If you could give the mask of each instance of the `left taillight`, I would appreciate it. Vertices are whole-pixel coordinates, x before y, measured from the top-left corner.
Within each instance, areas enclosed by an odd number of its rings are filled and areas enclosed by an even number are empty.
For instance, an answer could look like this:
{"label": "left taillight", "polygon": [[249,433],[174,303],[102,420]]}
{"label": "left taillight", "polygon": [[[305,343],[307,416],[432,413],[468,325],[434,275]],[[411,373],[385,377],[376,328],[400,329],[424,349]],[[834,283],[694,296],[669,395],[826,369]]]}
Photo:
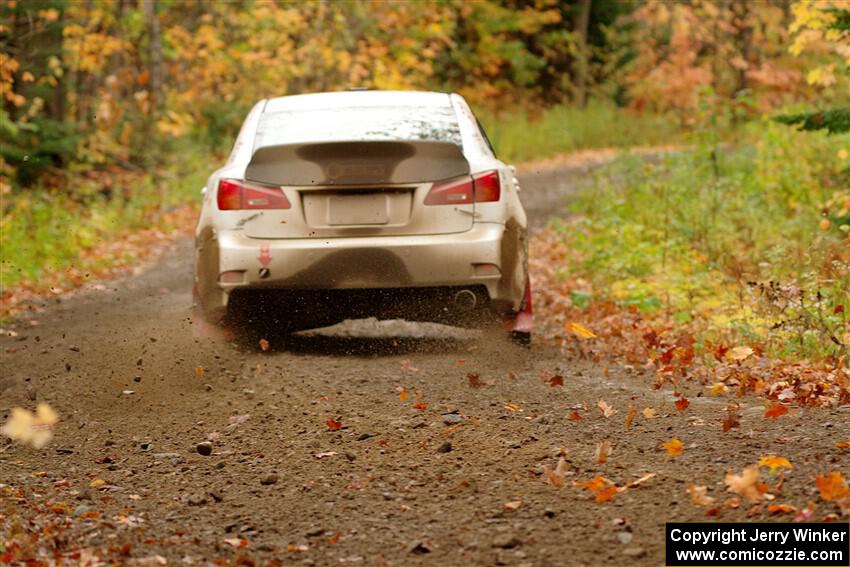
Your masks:
{"label": "left taillight", "polygon": [[265,186],[234,179],[223,179],[219,181],[217,196],[217,202],[219,210],[268,209],[289,209],[291,205],[280,187]]}

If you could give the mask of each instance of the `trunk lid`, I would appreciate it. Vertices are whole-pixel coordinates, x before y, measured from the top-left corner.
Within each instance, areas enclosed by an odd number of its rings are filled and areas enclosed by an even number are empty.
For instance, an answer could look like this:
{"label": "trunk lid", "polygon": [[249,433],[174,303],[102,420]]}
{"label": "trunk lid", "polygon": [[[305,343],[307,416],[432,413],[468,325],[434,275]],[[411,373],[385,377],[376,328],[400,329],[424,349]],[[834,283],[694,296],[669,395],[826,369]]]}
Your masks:
{"label": "trunk lid", "polygon": [[267,239],[286,238],[331,238],[335,237],[420,235],[465,232],[473,227],[474,203],[466,203],[441,206],[428,206],[423,203],[431,187],[438,181],[469,175],[469,165],[458,146],[449,142],[427,141],[361,141],[357,142],[331,142],[269,146],[256,151],[246,169],[245,180],[282,187],[293,206],[288,210],[264,210],[244,224],[245,234],[250,237]]}

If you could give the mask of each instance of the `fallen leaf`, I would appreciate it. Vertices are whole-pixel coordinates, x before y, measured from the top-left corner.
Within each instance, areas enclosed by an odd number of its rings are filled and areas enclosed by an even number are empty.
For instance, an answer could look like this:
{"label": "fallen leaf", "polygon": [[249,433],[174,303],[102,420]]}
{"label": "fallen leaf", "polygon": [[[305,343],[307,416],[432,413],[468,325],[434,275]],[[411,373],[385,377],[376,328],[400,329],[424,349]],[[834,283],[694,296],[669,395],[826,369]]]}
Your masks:
{"label": "fallen leaf", "polygon": [[309,550],[308,546],[304,544],[297,544],[291,543],[287,545],[287,552],[292,553],[300,552],[304,552]]}
{"label": "fallen leaf", "polygon": [[199,366],[195,368],[195,373],[196,377],[200,378],[204,377],[205,371],[204,367],[200,366]]}
{"label": "fallen leaf", "polygon": [[249,545],[249,541],[245,539],[239,538],[226,538],[222,541],[224,543],[238,549],[247,547]]}
{"label": "fallen leaf", "polygon": [[583,418],[577,411],[573,410],[568,416],[568,420],[573,421],[579,421],[583,419]]}
{"label": "fallen leaf", "polygon": [[636,488],[645,482],[657,476],[657,473],[648,473],[638,479],[627,484],[624,488]]}
{"label": "fallen leaf", "polygon": [[770,474],[775,475],[780,468],[792,469],[793,468],[790,462],[785,457],[771,455],[767,456],[762,456],[759,460],[759,466],[770,467]]}
{"label": "fallen leaf", "polygon": [[850,440],[846,440],[848,441],[844,441],[836,442],[834,446],[839,449],[850,449]]}
{"label": "fallen leaf", "polygon": [[757,466],[750,466],[745,468],[740,475],[730,472],[726,473],[725,482],[727,486],[727,491],[738,495],[752,502],[758,502],[763,500],[763,491],[758,482],[760,473]]}
{"label": "fallen leaf", "polygon": [[675,401],[675,406],[677,410],[681,412],[682,411],[686,410],[689,406],[689,400],[683,396],[682,396]]}
{"label": "fallen leaf", "polygon": [[635,417],[636,417],[637,413],[636,407],[632,404],[630,404],[627,414],[624,419],[624,426],[625,430],[629,430]]}
{"label": "fallen leaf", "polygon": [[570,322],[565,326],[565,330],[572,333],[579,338],[586,339],[595,338],[596,336],[592,331],[583,325],[579,323],[575,322]]}
{"label": "fallen leaf", "polygon": [[543,465],[543,472],[547,482],[555,488],[559,490],[564,487],[566,473],[568,469],[567,463],[563,456],[561,456],[554,470],[549,469],[547,465]]}
{"label": "fallen leaf", "polygon": [[619,491],[618,487],[611,485],[612,483],[603,477],[597,475],[595,478],[589,481],[581,482],[576,482],[573,484],[586,488],[592,492],[595,498],[596,502],[602,503],[612,500],[613,498]]}
{"label": "fallen leaf", "polygon": [[740,428],[740,414],[738,413],[739,405],[732,403],[726,407],[727,417],[722,421],[723,431],[727,432],[733,428]]}
{"label": "fallen leaf", "polygon": [[485,384],[481,381],[479,373],[471,372],[467,374],[468,383],[470,387],[475,388],[481,388]]}
{"label": "fallen leaf", "polygon": [[262,351],[268,351],[270,347],[269,341],[262,337],[259,341],[259,345]]}
{"label": "fallen leaf", "polygon": [[335,431],[339,430],[344,426],[341,422],[336,420],[330,417],[326,422],[327,428],[330,431]]}
{"label": "fallen leaf", "polygon": [[821,499],[828,501],[840,501],[850,497],[850,489],[841,472],[833,471],[825,475],[818,475],[816,478],[816,484],[820,494]]}
{"label": "fallen leaf", "polygon": [[728,387],[723,382],[717,382],[710,387],[709,390],[710,395],[715,396],[723,395],[728,391]]}
{"label": "fallen leaf", "polygon": [[602,399],[598,401],[597,406],[598,408],[606,418],[610,418],[616,411],[606,401]]}
{"label": "fallen leaf", "polygon": [[684,446],[680,440],[676,438],[672,438],[669,442],[662,443],[662,447],[666,450],[668,456],[673,457],[679,456],[683,452]]}
{"label": "fallen leaf", "polygon": [[796,513],[797,509],[793,506],[788,504],[769,504],[768,507],[768,512],[775,515],[780,514],[787,514]]}
{"label": "fallen leaf", "polygon": [[516,510],[522,505],[522,501],[518,500],[514,501],[511,501],[507,502],[503,505],[505,509],[510,510]]}
{"label": "fallen leaf", "polygon": [[414,404],[413,408],[421,411],[426,410],[427,410],[428,406],[428,404],[424,402],[418,402]]}
{"label": "fallen leaf", "polygon": [[614,496],[621,491],[615,486],[610,486],[596,493],[595,497],[595,501],[599,503],[607,502],[613,500]]}
{"label": "fallen leaf", "polygon": [[100,488],[106,485],[106,481],[102,479],[98,478],[96,479],[95,479],[90,482],[89,487],[95,489]]}
{"label": "fallen leaf", "polygon": [[606,439],[598,443],[596,447],[595,455],[595,459],[598,464],[602,464],[606,463],[610,454],[612,449],[612,445],[610,441]]}
{"label": "fallen leaf", "polygon": [[514,412],[518,412],[522,411],[520,407],[516,404],[512,403],[505,403],[503,407],[509,410]]}
{"label": "fallen leaf", "polygon": [[729,349],[726,354],[726,358],[739,362],[744,360],[753,354],[753,349],[749,347],[744,346],[740,346]]}
{"label": "fallen leaf", "polygon": [[564,384],[564,379],[562,375],[553,373],[545,371],[542,376],[544,382],[548,383],[550,387],[563,386]]}
{"label": "fallen leaf", "polygon": [[642,410],[642,415],[643,415],[645,419],[653,419],[658,417],[657,412],[654,408],[648,407],[647,407]]}
{"label": "fallen leaf", "polygon": [[407,400],[409,396],[407,389],[403,387],[398,387],[397,391],[398,391],[399,398],[401,402],[407,401]]}
{"label": "fallen leaf", "polygon": [[710,506],[714,504],[716,499],[707,495],[707,490],[708,490],[706,486],[698,486],[692,483],[687,487],[687,491],[691,498],[692,503],[697,506]]}
{"label": "fallen leaf", "polygon": [[341,532],[337,531],[336,533],[327,540],[329,545],[334,545],[338,544],[341,538]]}
{"label": "fallen leaf", "polygon": [[763,417],[775,419],[783,415],[788,413],[787,407],[780,403],[774,403],[767,408]]}

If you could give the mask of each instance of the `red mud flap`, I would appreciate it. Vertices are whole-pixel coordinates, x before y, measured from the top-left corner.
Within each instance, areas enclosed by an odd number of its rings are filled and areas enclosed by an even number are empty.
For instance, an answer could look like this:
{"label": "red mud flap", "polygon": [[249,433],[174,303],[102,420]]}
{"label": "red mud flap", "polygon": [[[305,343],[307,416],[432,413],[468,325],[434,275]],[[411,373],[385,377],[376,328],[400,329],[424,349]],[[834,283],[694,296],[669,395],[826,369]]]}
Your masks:
{"label": "red mud flap", "polygon": [[532,303],[531,284],[529,279],[526,285],[522,303],[519,311],[506,317],[504,324],[504,330],[509,331],[512,337],[519,342],[526,344],[530,342],[531,334],[533,330],[533,312]]}
{"label": "red mud flap", "polygon": [[204,316],[203,310],[197,289],[197,285],[193,284],[192,294],[193,298],[192,313],[191,317],[193,336],[196,338],[215,338],[229,341],[236,339],[236,333],[230,328],[224,325],[212,323]]}

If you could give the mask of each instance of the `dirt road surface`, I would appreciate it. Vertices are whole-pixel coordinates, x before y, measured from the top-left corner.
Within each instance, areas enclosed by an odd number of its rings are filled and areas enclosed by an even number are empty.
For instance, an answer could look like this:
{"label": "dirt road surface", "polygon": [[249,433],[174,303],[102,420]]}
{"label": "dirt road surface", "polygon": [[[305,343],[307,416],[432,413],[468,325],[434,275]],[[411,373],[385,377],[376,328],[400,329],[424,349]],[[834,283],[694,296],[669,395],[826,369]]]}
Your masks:
{"label": "dirt road surface", "polygon": [[[743,397],[741,427],[724,434],[721,425],[728,399],[703,396],[705,386],[685,384],[681,389],[692,401],[687,411],[677,411],[670,390],[652,390],[653,376],[573,359],[541,341],[527,351],[493,338],[420,324],[360,322],[329,333],[273,342],[268,350],[193,338],[190,319],[191,242],[185,241],[142,274],[67,300],[47,301],[44,310],[14,324],[18,336],[1,338],[0,418],[13,407],[47,402],[61,414],[52,442],[41,451],[0,440],[0,537],[5,537],[6,556],[63,557],[71,563],[203,564],[207,562],[300,565],[664,565],[664,522],[706,520],[706,509],[692,504],[685,487],[704,484],[721,505],[728,497],[723,479],[769,454],[783,455],[793,464],[775,501],[801,507],[819,498],[813,477],[835,469],[850,472],[831,447],[850,436],[850,412],[840,409],[798,409],[775,420],[764,418],[764,400]],[[570,166],[520,172],[532,227],[539,228],[586,177],[586,168]],[[573,484],[600,475],[621,486],[649,474],[657,475],[601,504],[586,489]],[[568,467],[561,491],[547,483],[542,467],[554,468],[563,449]],[[646,419],[640,411],[628,431],[623,424],[629,405],[657,410],[658,418]],[[685,443],[681,456],[672,459],[659,445],[675,437]],[[593,457],[598,443],[607,439],[614,447],[605,465]],[[722,511],[723,520],[746,520],[749,504]],[[563,386],[552,386],[540,378],[546,372],[563,375]],[[607,418],[596,406],[602,399],[617,412]],[[768,516],[763,508],[754,519],[788,520],[793,516]],[[208,441],[211,455],[199,454],[197,444]],[[831,511],[821,502],[815,517]],[[573,410],[583,419],[568,420]]]}

